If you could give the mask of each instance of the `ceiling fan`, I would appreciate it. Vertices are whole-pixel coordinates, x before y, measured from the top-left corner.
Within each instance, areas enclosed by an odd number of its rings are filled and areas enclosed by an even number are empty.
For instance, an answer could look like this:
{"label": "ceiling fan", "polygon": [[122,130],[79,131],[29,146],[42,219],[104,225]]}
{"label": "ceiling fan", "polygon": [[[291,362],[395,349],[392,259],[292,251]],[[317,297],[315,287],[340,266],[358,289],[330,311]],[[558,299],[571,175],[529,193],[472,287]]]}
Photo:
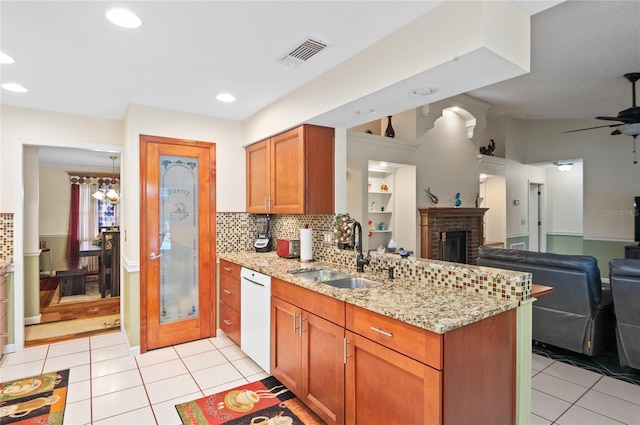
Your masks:
{"label": "ceiling fan", "polygon": [[636,101],[636,83],[640,78],[640,72],[623,74],[624,76],[632,85],[632,106],[624,110],[620,111],[616,117],[602,116],[594,117],[597,119],[608,121],[618,121],[617,123],[573,130],[566,131],[563,133],[568,133],[606,127],[615,128],[617,128],[611,132],[611,135],[616,135],[623,134],[633,137],[634,164],[637,164],[636,156],[636,139],[639,134],[640,136],[640,107],[637,106]]}

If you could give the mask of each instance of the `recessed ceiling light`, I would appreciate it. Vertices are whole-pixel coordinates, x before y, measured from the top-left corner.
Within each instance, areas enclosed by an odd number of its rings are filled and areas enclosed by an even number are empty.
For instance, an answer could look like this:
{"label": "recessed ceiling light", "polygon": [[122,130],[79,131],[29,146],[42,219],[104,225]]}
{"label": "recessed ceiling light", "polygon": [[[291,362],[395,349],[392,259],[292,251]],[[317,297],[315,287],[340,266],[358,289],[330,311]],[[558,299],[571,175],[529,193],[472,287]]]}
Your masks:
{"label": "recessed ceiling light", "polygon": [[120,8],[111,9],[106,12],[106,16],[109,21],[116,25],[126,28],[136,28],[140,27],[142,23],[140,18],[128,10]]}
{"label": "recessed ceiling light", "polygon": [[439,90],[437,87],[431,86],[426,86],[424,87],[416,88],[409,91],[410,96],[427,96],[435,93]]}
{"label": "recessed ceiling light", "polygon": [[216,99],[219,101],[228,103],[229,102],[233,102],[237,99],[234,96],[228,93],[221,93],[216,96]]}
{"label": "recessed ceiling light", "polygon": [[26,88],[19,84],[15,83],[5,83],[1,85],[2,88],[6,90],[18,93],[24,93],[28,91]]}
{"label": "recessed ceiling light", "polygon": [[361,109],[356,112],[357,115],[364,116],[372,114],[376,111],[375,110],[370,108],[364,108],[366,109]]}
{"label": "recessed ceiling light", "polygon": [[15,62],[13,58],[8,55],[4,53],[0,52],[0,64],[10,64]]}

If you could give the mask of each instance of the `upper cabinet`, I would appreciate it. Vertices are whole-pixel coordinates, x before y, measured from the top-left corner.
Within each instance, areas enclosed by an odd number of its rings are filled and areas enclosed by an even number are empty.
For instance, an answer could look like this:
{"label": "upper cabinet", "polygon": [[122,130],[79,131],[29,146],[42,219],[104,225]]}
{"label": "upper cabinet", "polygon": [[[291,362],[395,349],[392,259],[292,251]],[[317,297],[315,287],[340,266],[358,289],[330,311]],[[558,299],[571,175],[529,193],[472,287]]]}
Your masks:
{"label": "upper cabinet", "polygon": [[254,213],[287,214],[334,214],[334,128],[308,125],[298,127],[246,147],[247,197],[247,212]]}

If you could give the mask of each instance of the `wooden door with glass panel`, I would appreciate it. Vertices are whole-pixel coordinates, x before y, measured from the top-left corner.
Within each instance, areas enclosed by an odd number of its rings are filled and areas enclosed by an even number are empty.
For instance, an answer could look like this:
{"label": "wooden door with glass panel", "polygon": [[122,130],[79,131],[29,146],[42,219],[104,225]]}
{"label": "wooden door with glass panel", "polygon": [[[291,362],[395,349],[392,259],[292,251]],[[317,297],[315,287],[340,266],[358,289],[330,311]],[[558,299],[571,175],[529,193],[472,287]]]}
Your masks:
{"label": "wooden door with glass panel", "polygon": [[215,212],[215,144],[209,143],[141,135],[140,139],[141,159],[141,230],[140,249],[141,351],[172,345],[208,337],[215,336],[215,275]]}

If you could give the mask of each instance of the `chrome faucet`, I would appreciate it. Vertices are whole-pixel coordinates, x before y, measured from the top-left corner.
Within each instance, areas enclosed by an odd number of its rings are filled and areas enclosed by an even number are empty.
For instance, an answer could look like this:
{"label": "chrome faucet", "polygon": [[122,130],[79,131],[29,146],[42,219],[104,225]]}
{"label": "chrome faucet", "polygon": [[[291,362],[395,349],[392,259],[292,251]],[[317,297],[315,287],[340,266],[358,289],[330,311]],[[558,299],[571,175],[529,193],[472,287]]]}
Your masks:
{"label": "chrome faucet", "polygon": [[[356,259],[357,267],[357,272],[364,272],[364,266],[369,265],[370,261],[370,257],[368,256],[365,258],[362,251],[362,228],[359,222],[355,221],[353,225],[353,230],[351,236],[350,245],[354,246],[357,253],[357,261]],[[356,230],[358,234],[358,238],[356,243]]]}

